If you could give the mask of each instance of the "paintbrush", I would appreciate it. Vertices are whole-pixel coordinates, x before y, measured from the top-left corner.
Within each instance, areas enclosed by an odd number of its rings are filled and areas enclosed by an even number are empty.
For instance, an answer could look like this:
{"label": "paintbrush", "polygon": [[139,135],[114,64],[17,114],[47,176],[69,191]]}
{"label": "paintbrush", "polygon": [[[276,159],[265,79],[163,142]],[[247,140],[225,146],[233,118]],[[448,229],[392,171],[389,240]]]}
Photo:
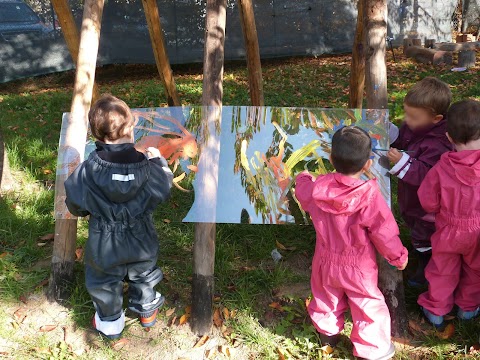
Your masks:
{"label": "paintbrush", "polygon": [[[375,148],[371,150],[374,151],[383,151],[387,152],[391,150],[389,149],[383,149],[379,148]],[[415,151],[399,150],[397,149],[399,152],[410,153],[414,152]]]}

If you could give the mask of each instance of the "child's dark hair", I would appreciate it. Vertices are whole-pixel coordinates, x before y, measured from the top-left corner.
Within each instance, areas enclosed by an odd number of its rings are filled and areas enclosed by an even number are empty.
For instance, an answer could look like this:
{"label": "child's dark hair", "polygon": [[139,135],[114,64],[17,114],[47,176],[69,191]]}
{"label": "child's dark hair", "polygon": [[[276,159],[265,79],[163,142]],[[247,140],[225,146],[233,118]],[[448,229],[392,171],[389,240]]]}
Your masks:
{"label": "child's dark hair", "polygon": [[408,92],[404,99],[404,104],[416,108],[422,108],[430,112],[434,115],[441,115],[445,116],[450,105],[452,94],[448,84],[434,77],[426,77],[415,84]]}
{"label": "child's dark hair", "polygon": [[125,136],[125,129],[134,124],[134,119],[129,107],[125,102],[109,94],[105,94],[93,105],[89,112],[88,116],[92,135],[97,139],[101,141],[109,140],[114,141],[119,139]]}
{"label": "child's dark hair", "polygon": [[469,142],[480,138],[480,102],[473,100],[464,100],[452,104],[448,112],[447,119],[447,132],[454,143],[461,144],[465,144]]}
{"label": "child's dark hair", "polygon": [[367,132],[360,128],[355,126],[347,126],[340,129],[333,135],[331,151],[331,161],[337,172],[347,175],[355,174],[362,170],[362,169],[370,158],[372,150],[372,144],[371,139]]}

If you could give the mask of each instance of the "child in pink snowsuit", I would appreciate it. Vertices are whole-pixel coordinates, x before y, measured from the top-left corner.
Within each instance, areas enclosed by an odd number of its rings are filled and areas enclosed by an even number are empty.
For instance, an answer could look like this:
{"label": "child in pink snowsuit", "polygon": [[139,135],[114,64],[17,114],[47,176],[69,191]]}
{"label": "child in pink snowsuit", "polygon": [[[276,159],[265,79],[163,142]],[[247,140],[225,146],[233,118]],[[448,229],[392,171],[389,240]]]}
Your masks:
{"label": "child in pink snowsuit", "polygon": [[392,265],[402,270],[407,266],[408,253],[398,237],[399,230],[392,214],[378,187],[376,180],[363,181],[359,177],[372,166],[371,153],[371,139],[365,131],[357,127],[350,126],[342,128],[335,133],[332,139],[331,161],[337,172],[315,178],[306,171],[297,176],[295,194],[303,209],[310,213],[316,232],[316,245],[312,268],[311,285],[313,298],[308,307],[309,313],[315,327],[320,332],[323,345],[328,344],[334,347],[338,341],[338,334],[344,329],[344,312],[350,307],[353,323],[351,338],[354,348],[354,355],[368,359],[390,359],[396,350],[391,342],[390,315],[383,296],[377,286],[378,272],[376,261],[376,249]]}
{"label": "child in pink snowsuit", "polygon": [[455,304],[459,306],[458,315],[459,319],[471,319],[480,313],[480,296],[480,101],[467,100],[453,104],[448,112],[447,135],[457,150],[443,154],[439,162],[427,175],[418,192],[419,198],[425,211],[436,214],[436,231],[432,238],[432,257],[426,269],[426,277],[429,283],[429,290],[419,296],[418,301],[428,319],[437,327],[443,327],[443,316],[450,312]]}

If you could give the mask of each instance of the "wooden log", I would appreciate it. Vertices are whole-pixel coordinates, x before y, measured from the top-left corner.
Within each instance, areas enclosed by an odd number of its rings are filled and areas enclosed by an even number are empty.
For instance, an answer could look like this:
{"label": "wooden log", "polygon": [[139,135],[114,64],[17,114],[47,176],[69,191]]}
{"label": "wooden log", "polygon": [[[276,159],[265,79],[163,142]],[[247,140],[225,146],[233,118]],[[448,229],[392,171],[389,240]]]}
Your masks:
{"label": "wooden log", "polygon": [[[387,88],[386,51],[386,44],[385,40],[387,32],[387,0],[364,0],[366,48],[366,78],[367,108],[372,109],[388,109]],[[403,281],[402,273],[391,267],[382,257],[378,256],[379,280],[379,287],[383,294],[391,315],[391,327],[392,335],[401,337],[405,335],[407,331],[407,314],[405,304]]]}
{"label": "wooden log", "polygon": [[[84,8],[74,88],[68,128],[66,132],[64,156],[71,160],[70,164],[64,176],[57,177],[56,186],[63,187],[69,172],[73,171],[81,159],[86,139],[87,132],[88,112],[90,108],[93,90],[99,42],[104,0],[85,0]],[[67,299],[69,295],[69,285],[73,280],[73,268],[75,259],[76,237],[76,219],[57,219],[55,226],[55,234],[52,261],[51,275],[48,294],[50,299],[60,301]]]}
{"label": "wooden log", "polygon": [[0,128],[0,199],[1,197],[1,193],[12,190],[14,187],[14,181],[11,172],[9,164],[8,155],[5,149],[5,146],[3,138],[2,130]]}
{"label": "wooden log", "polygon": [[422,46],[422,42],[420,38],[413,38],[412,40],[413,46]]}
{"label": "wooden log", "polygon": [[157,0],[142,0],[143,5],[149,31],[153,51],[159,75],[163,83],[167,100],[168,106],[181,106],[181,104],[174,79],[169,60],[166,47],[157,4]]}
{"label": "wooden log", "polygon": [[364,21],[363,1],[359,0],[357,3],[357,8],[358,12],[356,30],[352,54],[349,93],[349,108],[362,108],[364,88],[365,84],[365,56]]}
{"label": "wooden log", "polygon": [[[51,0],[51,3],[56,14],[59,22],[61,26],[62,33],[73,62],[77,65],[79,46],[80,42],[80,38],[76,24],[71,9],[67,0]],[[97,84],[94,84],[93,95],[92,102],[99,98],[100,94]]]}
{"label": "wooden log", "polygon": [[463,50],[465,51],[460,51],[458,54],[458,66],[467,68],[474,67],[476,62],[476,51],[470,50]]}
{"label": "wooden log", "polygon": [[424,44],[425,48],[428,48],[433,49],[435,44],[435,39],[425,39],[425,43]]}
{"label": "wooden log", "polygon": [[410,38],[405,38],[403,41],[403,53],[405,54],[407,49],[412,46],[413,46],[413,40]]}
{"label": "wooden log", "polygon": [[412,58],[421,63],[438,65],[439,64],[452,64],[453,58],[451,52],[444,51],[431,49],[427,49],[422,47],[413,46],[407,49],[406,56]]}
{"label": "wooden log", "polygon": [[[200,156],[196,180],[203,188],[197,189],[199,198],[195,200],[203,207],[210,205],[210,209],[214,212],[216,207],[210,204],[216,204],[216,197],[218,181],[218,160],[220,149],[220,143],[217,136],[217,127],[221,118],[221,112],[223,88],[224,49],[227,0],[207,0],[206,9],[205,43],[204,48],[204,69],[202,105],[204,106],[204,115],[202,121],[204,134],[210,134]],[[214,270],[216,226],[214,222],[196,223],[195,228],[193,255],[192,306],[191,328],[195,334],[202,335],[209,333],[212,326],[213,316]],[[209,213],[213,220],[217,215]]]}
{"label": "wooden log", "polygon": [[245,45],[249,82],[249,87],[251,102],[253,106],[264,106],[264,99],[262,73],[261,63],[258,39],[253,7],[252,0],[238,0],[238,5]]}
{"label": "wooden log", "polygon": [[480,48],[480,42],[469,42],[465,43],[439,43],[435,44],[434,48],[437,50],[456,52],[456,51],[473,50]]}

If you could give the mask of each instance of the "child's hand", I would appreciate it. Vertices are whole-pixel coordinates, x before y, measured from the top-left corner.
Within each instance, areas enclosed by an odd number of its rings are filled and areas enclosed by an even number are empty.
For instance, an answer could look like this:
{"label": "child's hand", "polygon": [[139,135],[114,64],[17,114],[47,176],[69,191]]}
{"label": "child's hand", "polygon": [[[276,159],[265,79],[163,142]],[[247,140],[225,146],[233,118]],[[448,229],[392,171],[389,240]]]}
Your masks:
{"label": "child's hand", "polygon": [[398,267],[396,268],[401,271],[405,269],[408,263],[408,257],[404,264]]}
{"label": "child's hand", "polygon": [[157,158],[161,157],[161,153],[160,152],[157,148],[153,147],[148,147],[146,150],[146,154],[148,159]]}
{"label": "child's hand", "polygon": [[307,175],[311,178],[313,182],[316,180],[316,177],[311,174],[308,170],[304,170],[304,171],[297,175],[298,176],[303,175]]}
{"label": "child's hand", "polygon": [[393,163],[395,164],[399,162],[402,157],[402,153],[395,148],[391,148],[388,152],[387,155],[388,159]]}

